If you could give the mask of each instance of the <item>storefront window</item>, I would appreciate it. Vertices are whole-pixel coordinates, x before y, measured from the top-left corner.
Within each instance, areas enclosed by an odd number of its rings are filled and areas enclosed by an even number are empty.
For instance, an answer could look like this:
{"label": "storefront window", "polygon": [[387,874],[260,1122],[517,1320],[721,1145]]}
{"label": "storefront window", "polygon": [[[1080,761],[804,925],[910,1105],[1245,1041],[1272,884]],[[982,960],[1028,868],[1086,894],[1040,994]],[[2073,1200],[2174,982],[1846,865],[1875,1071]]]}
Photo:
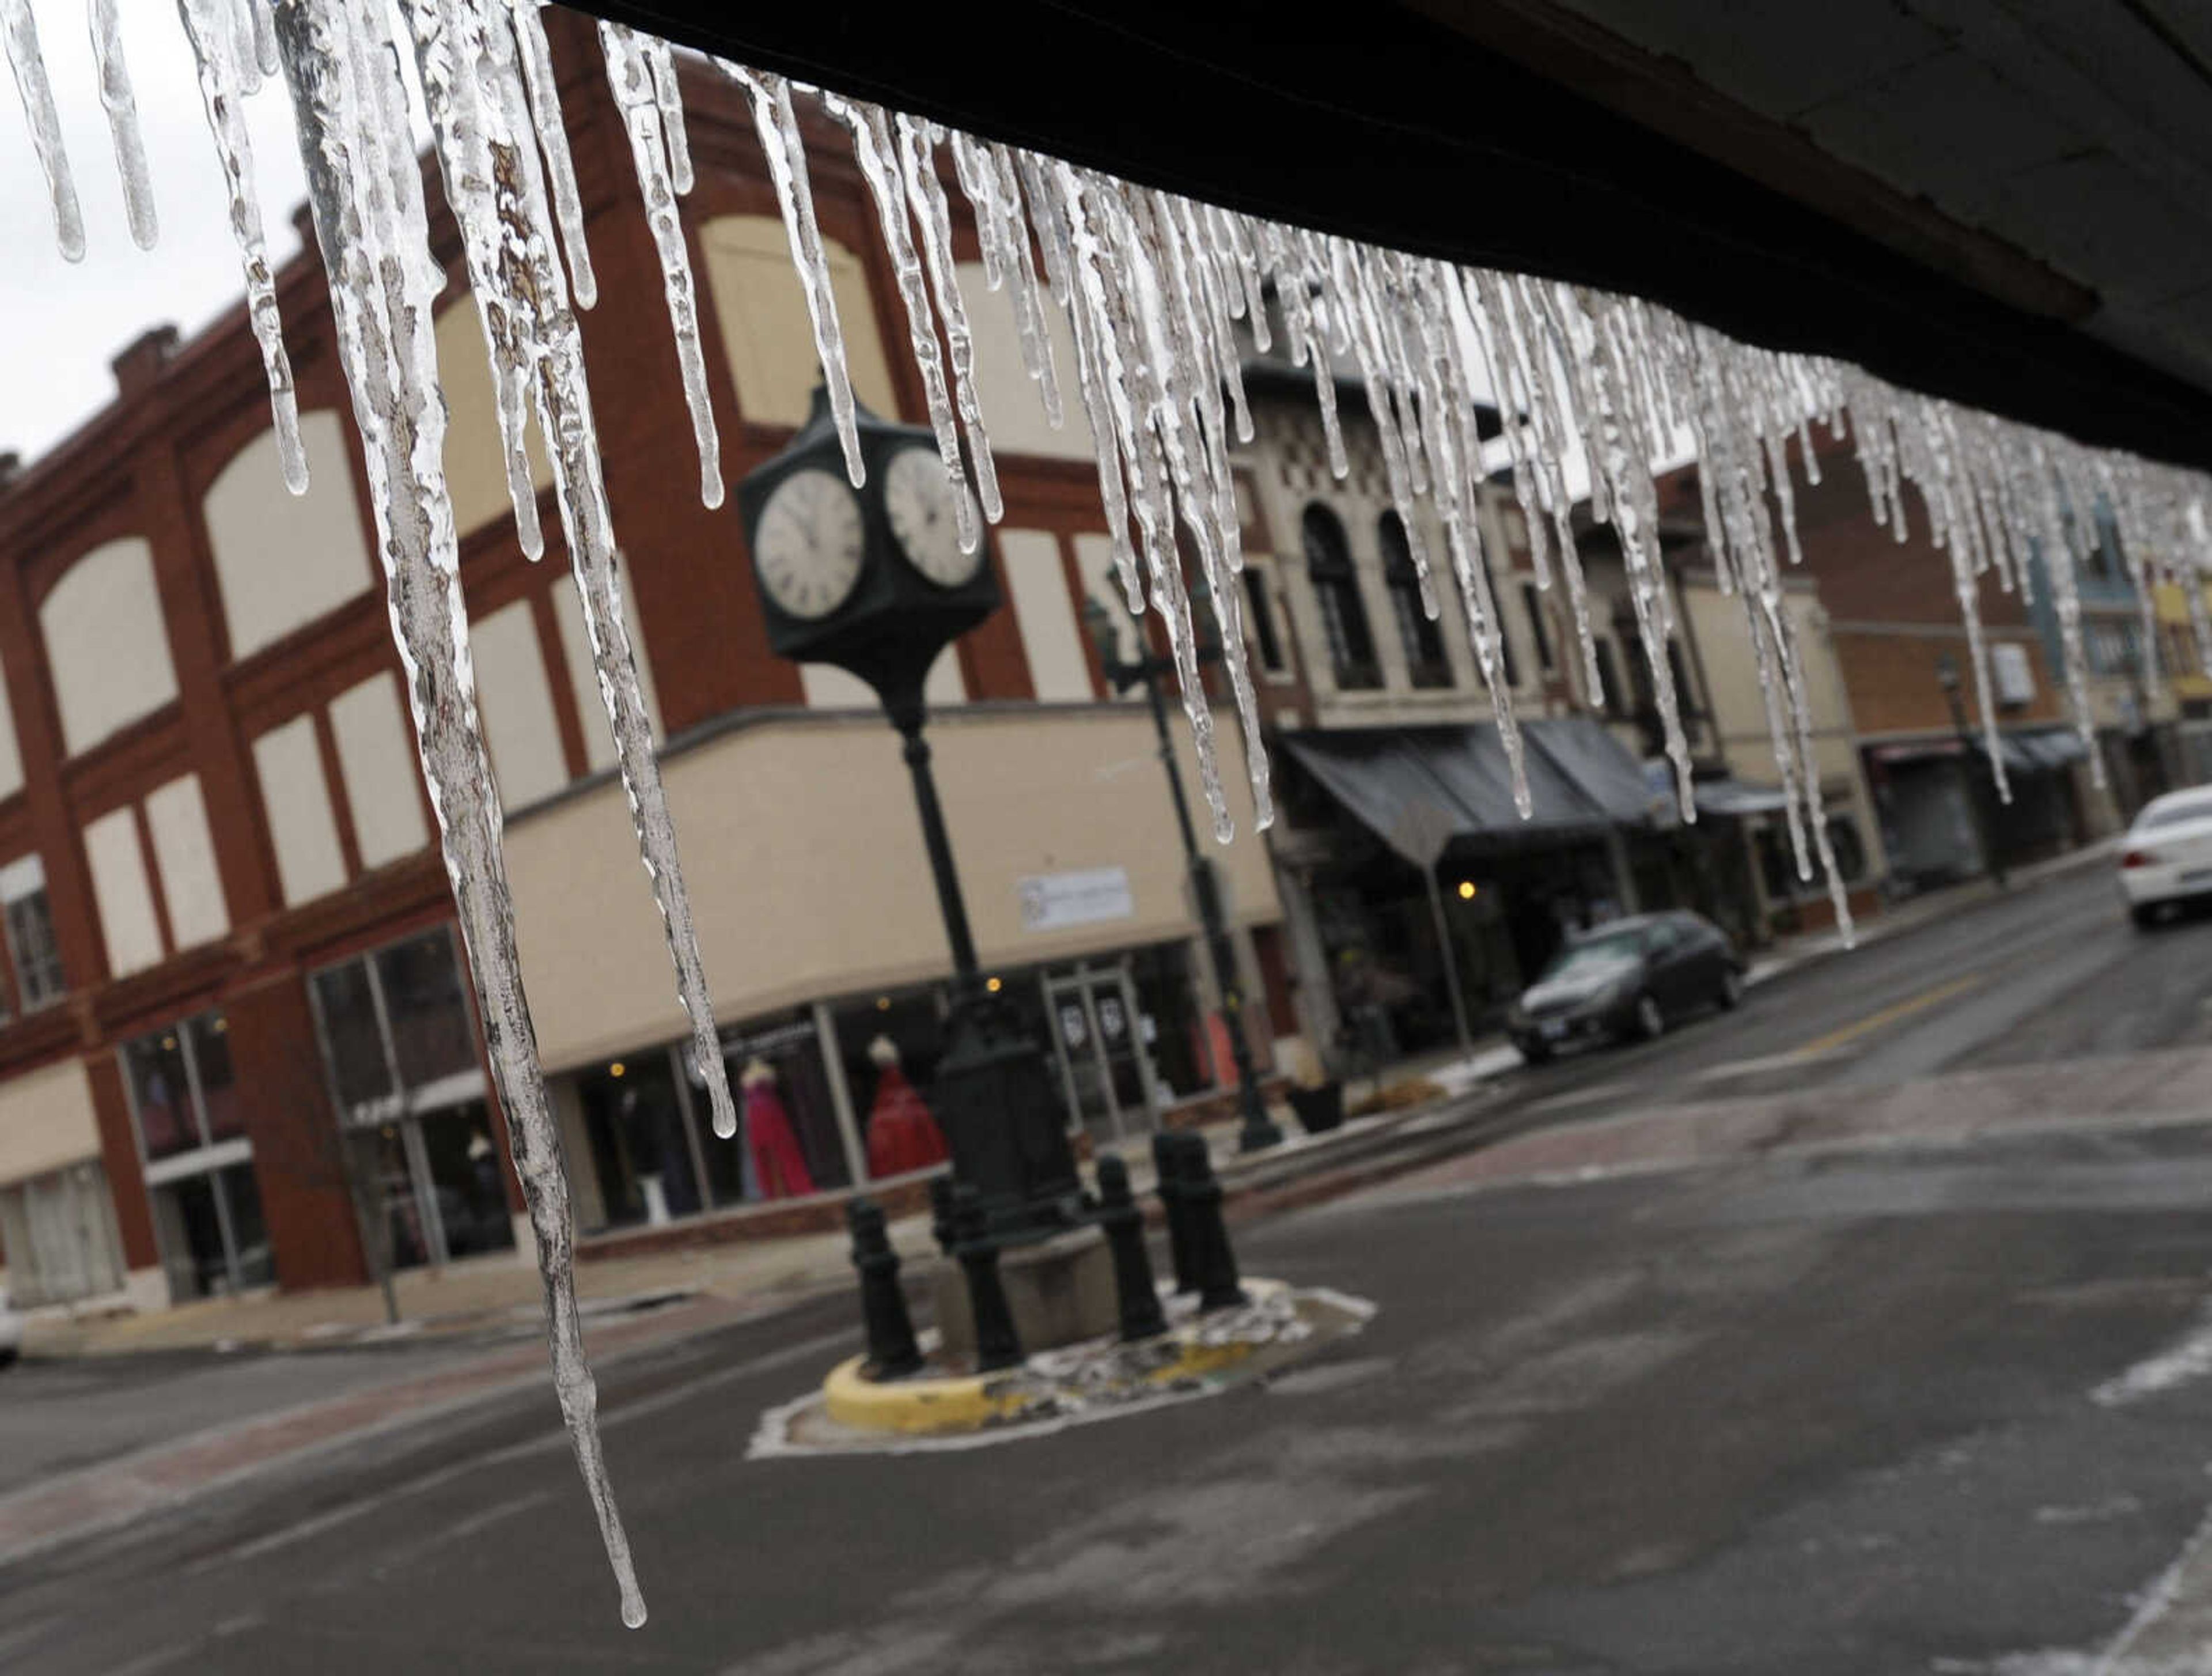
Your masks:
{"label": "storefront window", "polygon": [[28,1014],[60,999],[66,988],[40,858],[33,854],[0,869],[0,908],[4,908],[6,939],[22,1009]]}
{"label": "storefront window", "polygon": [[210,1010],[123,1045],[118,1055],[144,1155],[158,1245],[173,1297],[182,1299],[268,1284],[274,1279],[274,1268],[228,1046],[228,1021],[221,1012]]}
{"label": "storefront window", "polygon": [[206,1141],[193,1106],[179,1033],[173,1029],[137,1039],[123,1048],[125,1075],[134,1096],[145,1156],[150,1162],[199,1149]]}
{"label": "storefront window", "polygon": [[313,975],[309,984],[326,1063],[340,1106],[354,1177],[374,1209],[372,1235],[384,1240],[389,1265],[400,1268],[513,1249],[514,1232],[468,1002],[452,931],[442,925]]}
{"label": "storefront window", "polygon": [[115,1292],[125,1284],[123,1260],[112,1199],[102,1165],[89,1161],[0,1187],[0,1250],[6,1253],[11,1296],[19,1306],[70,1302]]}
{"label": "storefront window", "polygon": [[811,1014],[794,1014],[739,1027],[723,1034],[723,1051],[740,1115],[747,1198],[770,1198],[845,1187],[852,1179],[819,1037]]}
{"label": "storefront window", "polygon": [[442,927],[379,952],[373,960],[390,1027],[398,1080],[404,1088],[420,1088],[449,1076],[477,1070],[472,1024],[450,934]]}
{"label": "storefront window", "polygon": [[210,1143],[238,1137],[244,1134],[244,1124],[229,1048],[228,1020],[221,1014],[204,1014],[187,1021],[183,1029],[189,1040]]}
{"label": "storefront window", "polygon": [[321,1023],[325,1055],[340,1106],[351,1111],[388,1097],[394,1089],[367,962],[355,961],[315,974],[310,984]]}

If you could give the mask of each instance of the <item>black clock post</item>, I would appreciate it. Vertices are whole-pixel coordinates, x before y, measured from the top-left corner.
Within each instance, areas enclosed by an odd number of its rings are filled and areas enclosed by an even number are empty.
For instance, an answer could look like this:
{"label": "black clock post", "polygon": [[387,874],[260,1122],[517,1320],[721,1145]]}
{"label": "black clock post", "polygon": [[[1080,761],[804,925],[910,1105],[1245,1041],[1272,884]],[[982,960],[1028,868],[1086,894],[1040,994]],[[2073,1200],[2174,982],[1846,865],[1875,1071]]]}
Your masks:
{"label": "black clock post", "polygon": [[1000,1241],[1022,1241],[1075,1227],[1082,1195],[1061,1100],[1044,1051],[1006,1000],[984,985],[924,734],[926,675],[945,647],[999,608],[1001,593],[984,549],[961,555],[953,532],[956,503],[930,432],[855,409],[866,485],[852,490],[824,391],[817,386],[809,419],[784,450],[742,480],[736,497],[773,651],[788,660],[833,663],[869,684],[901,737],[954,967],[952,1005],[933,1088],[933,1107],[950,1148],[955,1182],[971,1190],[989,1233]]}

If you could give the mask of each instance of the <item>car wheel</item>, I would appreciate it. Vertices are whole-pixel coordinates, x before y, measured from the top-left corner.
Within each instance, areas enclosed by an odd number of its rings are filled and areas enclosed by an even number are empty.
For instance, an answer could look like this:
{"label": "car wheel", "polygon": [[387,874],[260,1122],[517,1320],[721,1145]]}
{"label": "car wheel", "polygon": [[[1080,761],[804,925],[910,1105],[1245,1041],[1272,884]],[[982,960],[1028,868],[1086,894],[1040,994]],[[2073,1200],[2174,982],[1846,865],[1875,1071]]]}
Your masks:
{"label": "car wheel", "polygon": [[0,1349],[0,1369],[4,1369],[16,1362],[19,1355],[19,1347],[10,1346]]}
{"label": "car wheel", "polygon": [[1743,975],[1732,966],[1724,968],[1720,983],[1717,997],[1718,1006],[1724,1010],[1732,1010],[1741,1003],[1744,991]]}
{"label": "car wheel", "polygon": [[2130,909],[2130,917],[2135,926],[2139,930],[2148,931],[2155,929],[2160,920],[2162,905],[2154,903],[2134,904]]}
{"label": "car wheel", "polygon": [[1540,1041],[1532,1039],[1516,1041],[1514,1045],[1525,1063],[1533,1066],[1542,1065],[1553,1058],[1553,1049]]}
{"label": "car wheel", "polygon": [[1664,1013],[1654,996],[1647,993],[1638,998],[1634,1013],[1636,1030],[1644,1040],[1654,1039],[1662,1034],[1667,1026]]}

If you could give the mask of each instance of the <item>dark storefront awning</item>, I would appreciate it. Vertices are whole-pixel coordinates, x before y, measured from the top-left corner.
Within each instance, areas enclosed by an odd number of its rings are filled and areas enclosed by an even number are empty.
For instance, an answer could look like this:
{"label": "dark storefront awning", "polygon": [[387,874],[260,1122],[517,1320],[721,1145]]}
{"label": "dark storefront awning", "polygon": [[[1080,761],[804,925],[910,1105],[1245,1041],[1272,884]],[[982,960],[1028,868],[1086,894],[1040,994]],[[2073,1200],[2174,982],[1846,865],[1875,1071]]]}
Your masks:
{"label": "dark storefront awning", "polygon": [[[2086,759],[2087,753],[2076,732],[2070,728],[2057,727],[2001,733],[1998,741],[2003,765],[2008,775],[2057,771]],[[1954,736],[1880,744],[1869,747],[1869,756],[1877,764],[1897,765],[1960,756],[1963,748]],[[1984,750],[1984,736],[1978,731],[1972,735],[1973,747],[1978,753]]]}
{"label": "dark storefront awning", "polygon": [[1540,719],[1522,723],[1525,770],[1532,801],[1531,815],[1524,821],[1514,805],[1510,764],[1494,729],[1486,724],[1450,728],[1373,728],[1316,730],[1285,735],[1287,751],[1347,812],[1395,848],[1413,810],[1431,808],[1443,818],[1454,839],[1511,840],[1529,836],[1589,836],[1615,826],[1649,826],[1664,819],[1664,801],[1652,799],[1636,760],[1602,728],[1583,717]]}

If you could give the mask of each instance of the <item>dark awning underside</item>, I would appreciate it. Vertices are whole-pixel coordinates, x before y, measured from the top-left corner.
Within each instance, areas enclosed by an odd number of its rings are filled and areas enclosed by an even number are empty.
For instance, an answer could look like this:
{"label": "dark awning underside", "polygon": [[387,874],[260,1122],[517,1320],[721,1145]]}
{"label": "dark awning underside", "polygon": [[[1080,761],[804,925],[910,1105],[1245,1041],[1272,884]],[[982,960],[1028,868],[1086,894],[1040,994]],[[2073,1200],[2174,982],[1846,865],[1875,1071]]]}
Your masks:
{"label": "dark awning underside", "polygon": [[1454,842],[1510,843],[1534,837],[1583,838],[1614,826],[1647,828],[1668,820],[1667,800],[1651,796],[1637,760],[1600,725],[1584,717],[1562,717],[1523,722],[1522,728],[1532,813],[1525,821],[1515,808],[1510,765],[1495,729],[1486,725],[1452,728],[1369,728],[1306,731],[1285,736],[1284,742],[1291,757],[1352,815],[1395,848],[1410,812],[1426,805],[1444,818]]}
{"label": "dark awning underside", "polygon": [[[2212,394],[2178,377],[2154,344],[2141,358],[2077,329],[2097,297],[1972,229],[1935,216],[1919,198],[1808,155],[1780,170],[1803,137],[1722,103],[1711,109],[1663,79],[1662,60],[1624,61],[1559,8],[1528,0],[1412,0],[1310,15],[1255,3],[1066,0],[1047,7],[970,0],[954,11],[926,6],[729,6],[726,0],[586,0],[586,9],[652,27],[679,41],[1210,201],[1400,248],[1640,294],[1754,344],[1842,357],[1899,383],[2154,457],[2212,466]],[[1831,7],[1789,9],[1797,56],[1814,61],[1888,13],[1893,0],[1843,0]],[[2078,209],[2081,237],[2094,241],[2106,205],[2092,192]],[[2096,27],[2126,29],[2134,8],[2113,7]],[[1971,129],[1950,150],[1982,143]],[[1683,125],[1697,144],[1662,131]]]}

